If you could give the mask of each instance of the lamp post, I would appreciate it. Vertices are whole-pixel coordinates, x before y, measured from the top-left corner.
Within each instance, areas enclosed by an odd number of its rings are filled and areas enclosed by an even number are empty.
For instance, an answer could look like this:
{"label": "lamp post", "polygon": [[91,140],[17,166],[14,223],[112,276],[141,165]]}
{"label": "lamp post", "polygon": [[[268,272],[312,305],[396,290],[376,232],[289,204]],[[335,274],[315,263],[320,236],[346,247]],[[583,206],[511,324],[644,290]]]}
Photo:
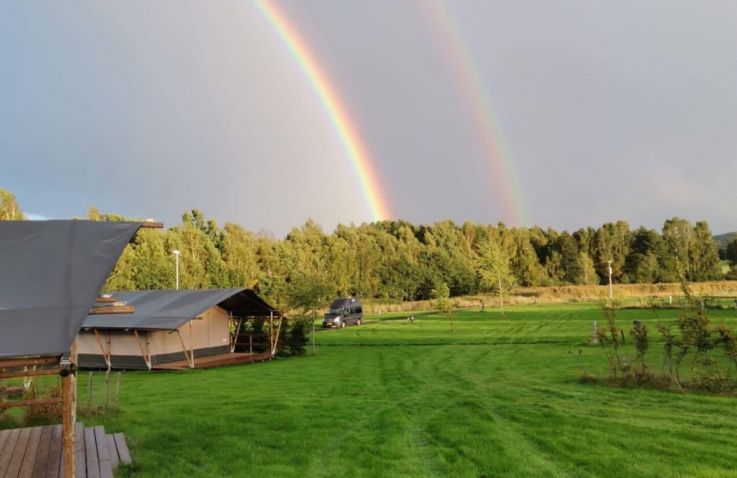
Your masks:
{"label": "lamp post", "polygon": [[179,261],[180,251],[178,250],[173,250],[172,253],[175,257],[175,278],[176,290],[180,289],[179,288]]}
{"label": "lamp post", "polygon": [[608,260],[608,267],[607,272],[608,270],[609,288],[609,297],[611,301],[613,298],[612,274],[613,273],[612,264],[613,260]]}

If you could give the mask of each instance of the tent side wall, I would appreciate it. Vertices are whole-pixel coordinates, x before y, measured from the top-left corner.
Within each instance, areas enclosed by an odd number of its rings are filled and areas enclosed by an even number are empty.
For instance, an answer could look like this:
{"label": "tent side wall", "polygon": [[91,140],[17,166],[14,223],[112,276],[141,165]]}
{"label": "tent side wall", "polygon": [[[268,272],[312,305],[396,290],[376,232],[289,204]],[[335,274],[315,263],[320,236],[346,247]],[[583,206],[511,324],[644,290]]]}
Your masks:
{"label": "tent side wall", "polygon": [[[193,349],[195,358],[230,353],[230,317],[224,309],[215,306],[194,319],[179,327],[178,332],[162,330],[149,331],[138,330],[138,340],[134,333],[114,330],[98,330],[99,337],[105,347],[110,346],[112,368],[121,369],[148,369],[141,350],[147,339],[153,366],[178,361],[186,360],[182,345],[182,340],[188,351]],[[93,330],[80,332],[78,344],[80,366],[87,368],[108,368]]]}

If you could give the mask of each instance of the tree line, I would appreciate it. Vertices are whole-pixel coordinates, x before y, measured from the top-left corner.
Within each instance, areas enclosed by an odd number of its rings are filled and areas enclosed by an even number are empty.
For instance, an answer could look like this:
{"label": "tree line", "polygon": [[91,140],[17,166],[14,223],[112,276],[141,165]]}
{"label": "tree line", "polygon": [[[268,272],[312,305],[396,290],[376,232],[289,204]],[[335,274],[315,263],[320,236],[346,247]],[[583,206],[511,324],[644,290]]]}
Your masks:
{"label": "tree line", "polygon": [[[222,227],[196,209],[184,213],[181,222],[164,230],[142,229],[125,251],[106,284],[108,290],[162,289],[175,287],[173,250],[180,250],[180,283],[182,288],[252,287],[276,304],[283,306],[304,303],[303,297],[350,295],[362,297],[403,301],[432,298],[434,289],[447,287],[451,296],[501,292],[513,287],[608,283],[609,260],[614,283],[692,282],[723,279],[718,249],[706,222],[693,223],[681,218],[667,219],[660,231],[641,227],[633,229],[624,220],[570,232],[538,227],[514,227],[443,221],[430,225],[415,225],[401,219],[357,225],[339,225],[329,234],[311,219],[282,238],[265,233],[255,233],[228,222]],[[0,190],[0,219],[22,218],[22,211],[10,193]],[[125,220],[122,216],[102,213],[94,207],[88,211],[88,219],[107,221]],[[733,265],[737,262],[737,245],[729,244],[726,252]],[[737,278],[737,266],[727,276]]]}

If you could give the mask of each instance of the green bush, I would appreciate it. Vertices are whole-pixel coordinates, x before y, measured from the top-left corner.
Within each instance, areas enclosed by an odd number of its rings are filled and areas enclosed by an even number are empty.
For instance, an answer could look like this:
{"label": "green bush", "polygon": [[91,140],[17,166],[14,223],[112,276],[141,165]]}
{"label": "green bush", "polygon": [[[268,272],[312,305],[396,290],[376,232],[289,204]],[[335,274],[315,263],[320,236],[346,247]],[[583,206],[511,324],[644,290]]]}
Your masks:
{"label": "green bush", "polygon": [[298,319],[293,321],[291,326],[287,335],[287,348],[290,355],[297,356],[305,354],[308,341],[307,331],[309,322],[304,319]]}
{"label": "green bush", "polygon": [[[603,313],[608,324],[597,331],[598,342],[604,353],[609,365],[609,382],[625,387],[642,385],[664,389],[695,390],[717,393],[737,392],[737,378],[734,373],[737,368],[737,337],[733,331],[724,325],[714,328],[703,310],[695,308],[683,313],[676,321],[677,330],[674,334],[671,326],[659,323],[657,327],[664,349],[663,370],[659,372],[650,369],[647,364],[647,353],[650,347],[650,340],[646,326],[640,321],[634,321],[630,334],[632,338],[636,355],[634,359],[641,366],[633,367],[630,361],[622,352],[624,335],[616,321],[616,309],[612,307],[603,307]],[[683,364],[690,364],[689,370],[683,371]]]}

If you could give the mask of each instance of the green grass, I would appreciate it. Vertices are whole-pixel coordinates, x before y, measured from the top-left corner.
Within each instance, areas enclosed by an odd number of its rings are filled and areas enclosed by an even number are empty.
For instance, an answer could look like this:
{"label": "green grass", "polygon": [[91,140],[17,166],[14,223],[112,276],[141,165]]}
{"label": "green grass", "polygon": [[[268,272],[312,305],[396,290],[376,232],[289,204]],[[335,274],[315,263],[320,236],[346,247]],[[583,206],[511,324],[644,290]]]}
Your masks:
{"label": "green grass", "polygon": [[[318,355],[277,360],[269,363],[189,372],[124,374],[119,414],[96,420],[112,431],[125,431],[136,465],[122,469],[119,475],[149,477],[183,476],[188,477],[246,476],[259,477],[349,477],[634,476],[737,476],[737,410],[735,398],[583,384],[578,380],[582,372],[605,374],[607,365],[600,349],[586,345],[593,320],[603,321],[600,312],[592,305],[512,307],[503,318],[496,311],[455,313],[452,333],[449,316],[419,315],[413,325],[399,317],[368,321],[364,326],[318,332]],[[676,310],[624,310],[617,315],[622,326],[637,318],[649,323],[675,318]],[[711,311],[711,320],[737,326],[737,311]],[[79,399],[84,401],[86,374],[81,374]]]}

